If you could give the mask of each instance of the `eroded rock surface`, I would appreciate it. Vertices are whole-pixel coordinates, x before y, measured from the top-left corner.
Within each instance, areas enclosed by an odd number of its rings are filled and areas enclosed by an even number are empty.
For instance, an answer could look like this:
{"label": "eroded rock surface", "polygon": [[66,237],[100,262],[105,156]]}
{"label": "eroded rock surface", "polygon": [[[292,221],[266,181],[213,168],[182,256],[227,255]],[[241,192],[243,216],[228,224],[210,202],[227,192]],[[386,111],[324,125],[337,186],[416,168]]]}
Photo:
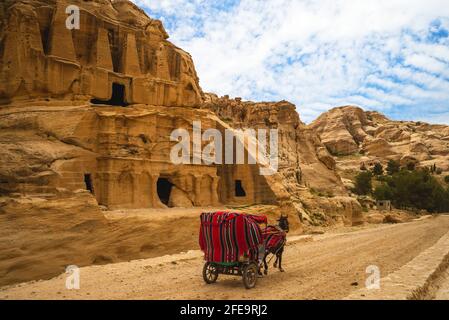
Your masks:
{"label": "eroded rock surface", "polygon": [[[280,195],[275,195],[264,178],[256,174],[258,168],[254,165],[241,170],[236,166],[225,166],[194,163],[193,151],[188,157],[193,161],[179,165],[172,162],[170,151],[176,143],[170,136],[175,130],[184,129],[192,136],[194,121],[201,122],[202,133],[209,129],[225,130],[212,112],[198,109],[203,101],[203,95],[191,56],[168,41],[168,36],[161,22],[152,18],[128,0],[102,1],[23,1],[2,2],[0,46],[0,144],[2,148],[2,166],[0,170],[0,190],[4,193],[54,193],[58,187],[74,192],[79,189],[87,189],[93,193],[99,204],[111,209],[162,208],[169,206],[213,206],[232,203],[245,204],[264,203],[275,204]],[[80,7],[80,29],[69,30],[66,26],[66,9],[70,4]],[[234,190],[237,180],[245,190],[244,196],[238,196]]]}
{"label": "eroded rock surface", "polygon": [[230,98],[226,96],[220,98],[213,94],[206,94],[202,108],[213,111],[224,121],[235,128],[246,129],[278,129],[279,141],[279,167],[280,183],[284,190],[288,193],[288,197],[304,222],[319,225],[340,222],[347,224],[357,224],[363,222],[360,204],[354,199],[349,197],[342,180],[335,170],[335,161],[315,132],[304,124],[301,120],[295,106],[287,101],[272,103],[265,102],[257,103]]}
{"label": "eroded rock surface", "polygon": [[[161,22],[151,18],[131,2],[126,0],[106,1],[83,1],[79,0],[67,1],[7,1],[2,4],[1,29],[0,37],[2,45],[0,64],[0,102],[7,103],[29,99],[49,99],[53,98],[88,102],[93,99],[106,104],[148,104],[170,106],[192,106],[201,102],[201,90],[191,56],[168,41],[168,36]],[[70,5],[77,5],[81,10],[80,30],[69,30],[66,26],[66,8]]]}
{"label": "eroded rock surface", "polygon": [[[337,157],[337,161],[340,169],[355,168],[363,163],[368,166],[376,162],[386,163],[389,159],[398,160],[403,166],[411,162],[421,166],[428,166],[435,165],[445,171],[449,171],[449,126],[441,125],[433,125],[420,122],[402,121],[393,121],[378,112],[365,112],[360,107],[347,106],[333,109],[323,114],[308,127],[314,130],[320,137],[322,142],[333,155]],[[353,156],[353,158],[343,156]]]}

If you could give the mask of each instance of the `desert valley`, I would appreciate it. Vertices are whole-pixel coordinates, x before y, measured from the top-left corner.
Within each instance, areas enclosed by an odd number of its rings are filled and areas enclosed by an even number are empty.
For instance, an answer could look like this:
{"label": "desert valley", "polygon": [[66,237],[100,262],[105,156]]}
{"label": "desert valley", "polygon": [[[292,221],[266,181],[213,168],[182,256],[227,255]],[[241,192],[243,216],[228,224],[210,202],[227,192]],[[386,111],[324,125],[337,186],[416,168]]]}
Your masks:
{"label": "desert valley", "polygon": [[[378,112],[366,111],[361,106],[341,106],[326,112],[308,125],[301,120],[301,107],[288,102],[254,102],[203,92],[192,56],[172,43],[161,21],[152,18],[128,0],[69,1],[81,8],[81,30],[70,30],[65,27],[67,2],[50,0],[4,0],[0,7],[0,299],[24,298],[29,299],[242,299],[255,298],[278,299],[358,299],[362,298],[447,299],[449,256],[449,194],[449,126],[390,119]],[[202,258],[198,243],[199,217],[201,212],[228,211],[267,215],[273,225],[280,215],[288,215],[290,223],[284,273],[273,271],[260,287],[249,293],[231,279],[221,282],[222,290],[217,291],[203,285],[201,278]],[[176,165],[170,161],[170,150],[177,143],[169,137],[179,127],[192,133],[194,121],[201,121],[203,134],[212,128],[220,132],[253,129],[277,130],[279,142],[278,171],[271,175],[260,175],[261,164],[196,163],[193,151],[190,162]],[[364,292],[365,270],[370,264],[379,266],[382,278],[389,276],[381,292]],[[65,272],[68,265],[81,266],[82,288],[76,291],[65,291]],[[410,279],[410,270],[418,270],[421,277]],[[248,144],[243,142],[246,158],[252,154]],[[269,296],[280,282],[285,288]],[[406,289],[396,291],[398,282]]]}

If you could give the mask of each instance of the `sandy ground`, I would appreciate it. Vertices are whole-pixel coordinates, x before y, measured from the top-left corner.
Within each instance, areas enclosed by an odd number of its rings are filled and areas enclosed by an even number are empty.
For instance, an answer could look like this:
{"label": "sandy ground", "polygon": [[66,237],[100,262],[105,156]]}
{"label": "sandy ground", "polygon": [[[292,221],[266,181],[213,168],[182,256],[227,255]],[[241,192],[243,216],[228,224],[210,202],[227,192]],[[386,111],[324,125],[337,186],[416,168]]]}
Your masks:
{"label": "sandy ground", "polygon": [[284,266],[287,272],[281,273],[272,269],[267,277],[260,279],[255,289],[249,291],[244,289],[240,278],[221,276],[215,285],[205,285],[201,276],[203,262],[200,251],[192,251],[185,254],[100,266],[83,267],[80,272],[81,290],[65,290],[66,274],[50,280],[27,283],[0,289],[0,299],[183,299],[341,299],[364,285],[367,277],[365,271],[368,266],[375,265],[380,268],[381,277],[395,271],[426,249],[432,246],[445,234],[449,231],[449,216],[440,217],[398,225],[390,225],[348,233],[313,236],[313,241],[301,241],[290,244],[286,249]]}
{"label": "sandy ground", "polygon": [[[13,198],[0,196],[0,287],[35,280],[49,280],[64,272],[69,265],[76,265],[81,267],[110,264],[159,257],[199,248],[198,242],[199,220],[200,213],[221,210],[235,210],[233,208],[149,209],[145,210],[101,211],[92,195],[87,192],[45,198],[37,196],[30,196]],[[280,215],[280,208],[272,206],[253,206],[242,208],[245,212],[267,214],[272,224]],[[292,233],[300,234],[301,228],[298,217],[290,219]]]}

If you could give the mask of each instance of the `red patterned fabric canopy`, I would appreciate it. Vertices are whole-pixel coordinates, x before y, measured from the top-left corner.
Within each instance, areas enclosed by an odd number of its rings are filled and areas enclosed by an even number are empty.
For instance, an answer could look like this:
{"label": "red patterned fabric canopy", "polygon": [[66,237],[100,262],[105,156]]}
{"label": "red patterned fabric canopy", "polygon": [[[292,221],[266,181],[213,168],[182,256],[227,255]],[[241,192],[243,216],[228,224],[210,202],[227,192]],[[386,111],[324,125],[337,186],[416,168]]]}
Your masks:
{"label": "red patterned fabric canopy", "polygon": [[228,212],[216,212],[212,213],[203,213],[201,216],[201,224],[199,242],[201,249],[205,254],[205,260],[209,262],[220,263],[233,263],[238,262],[241,258],[246,257],[253,261],[258,260],[260,247],[264,245],[264,240],[261,229],[259,225],[267,222],[267,218],[263,216],[248,215]]}
{"label": "red patterned fabric canopy", "polygon": [[278,228],[274,226],[269,226],[263,231],[263,235],[265,243],[266,250],[267,250],[273,253],[277,252],[285,243],[286,239],[286,235],[285,231],[281,230]]}

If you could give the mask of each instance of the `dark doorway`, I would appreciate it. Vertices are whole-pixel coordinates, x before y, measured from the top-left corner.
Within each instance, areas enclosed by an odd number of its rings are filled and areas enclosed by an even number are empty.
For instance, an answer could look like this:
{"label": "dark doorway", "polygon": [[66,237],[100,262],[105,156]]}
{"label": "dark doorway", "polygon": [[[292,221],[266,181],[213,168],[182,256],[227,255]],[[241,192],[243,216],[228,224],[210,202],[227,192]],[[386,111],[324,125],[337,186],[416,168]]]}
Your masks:
{"label": "dark doorway", "polygon": [[157,184],[157,189],[158,195],[162,203],[168,206],[173,185],[168,179],[164,178],[159,178]]}
{"label": "dark doorway", "polygon": [[50,40],[49,42],[50,32],[50,27],[48,26],[42,31],[41,32],[41,36],[42,44],[45,56],[49,54],[49,46]]}
{"label": "dark doorway", "polygon": [[84,180],[86,188],[86,190],[90,191],[93,195],[94,193],[93,185],[92,181],[92,177],[91,174],[85,174],[84,176]]}
{"label": "dark doorway", "polygon": [[110,100],[106,100],[92,99],[91,102],[93,104],[109,105],[116,106],[120,106],[125,107],[129,105],[125,102],[125,87],[123,84],[113,83],[112,86],[112,95]]}
{"label": "dark doorway", "polygon": [[236,180],[235,183],[235,196],[238,197],[246,197],[246,193],[243,187],[242,181],[240,180]]}

